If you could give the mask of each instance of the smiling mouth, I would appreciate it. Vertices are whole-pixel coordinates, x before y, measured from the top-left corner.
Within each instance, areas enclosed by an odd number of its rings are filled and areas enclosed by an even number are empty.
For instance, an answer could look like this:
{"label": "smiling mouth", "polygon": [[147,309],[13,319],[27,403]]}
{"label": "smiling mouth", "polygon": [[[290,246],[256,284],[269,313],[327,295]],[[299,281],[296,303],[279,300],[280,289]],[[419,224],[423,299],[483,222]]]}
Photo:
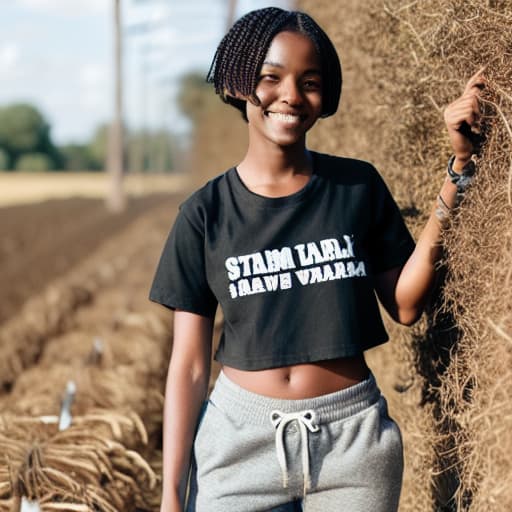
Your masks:
{"label": "smiling mouth", "polygon": [[266,111],[265,114],[269,117],[273,119],[275,119],[288,123],[296,123],[301,121],[306,117],[295,114],[288,114],[277,112]]}

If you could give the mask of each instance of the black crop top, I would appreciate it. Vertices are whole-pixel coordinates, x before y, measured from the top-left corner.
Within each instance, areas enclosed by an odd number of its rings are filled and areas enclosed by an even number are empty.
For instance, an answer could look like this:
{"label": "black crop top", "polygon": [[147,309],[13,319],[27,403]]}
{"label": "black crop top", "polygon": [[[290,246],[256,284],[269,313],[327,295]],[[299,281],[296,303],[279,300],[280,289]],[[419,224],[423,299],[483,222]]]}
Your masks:
{"label": "black crop top", "polygon": [[381,318],[374,290],[373,275],[404,264],[414,249],[414,242],[404,223],[397,206],[379,174],[368,162],[314,153],[314,172],[306,187],[287,197],[269,198],[253,193],[245,187],[234,168],[212,180],[183,203],[164,248],[150,292],[150,299],[173,309],[177,308],[212,317],[219,302],[224,314],[224,329],[215,358],[223,364],[245,370],[256,370],[355,355],[388,340]]}

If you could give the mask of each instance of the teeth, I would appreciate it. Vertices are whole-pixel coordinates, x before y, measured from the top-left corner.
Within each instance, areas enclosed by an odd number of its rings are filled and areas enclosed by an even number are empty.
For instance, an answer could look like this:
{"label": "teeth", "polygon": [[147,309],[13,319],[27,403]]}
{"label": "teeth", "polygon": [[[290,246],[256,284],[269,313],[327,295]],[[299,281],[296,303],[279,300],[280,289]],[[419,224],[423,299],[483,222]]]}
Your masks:
{"label": "teeth", "polygon": [[286,122],[295,122],[299,120],[300,116],[296,115],[286,114],[275,112],[269,112],[268,115],[269,117],[277,119]]}

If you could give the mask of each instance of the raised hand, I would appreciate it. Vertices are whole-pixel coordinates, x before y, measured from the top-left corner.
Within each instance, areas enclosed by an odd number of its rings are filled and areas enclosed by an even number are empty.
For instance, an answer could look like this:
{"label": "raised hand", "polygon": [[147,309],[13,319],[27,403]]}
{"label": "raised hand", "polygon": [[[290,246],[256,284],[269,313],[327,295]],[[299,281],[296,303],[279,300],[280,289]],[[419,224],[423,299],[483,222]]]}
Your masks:
{"label": "raised hand", "polygon": [[450,140],[456,159],[460,162],[467,162],[475,151],[474,141],[472,139],[480,133],[480,110],[478,101],[479,95],[485,84],[485,77],[483,76],[484,66],[469,79],[461,96],[447,106],[444,112],[444,119],[447,127]]}

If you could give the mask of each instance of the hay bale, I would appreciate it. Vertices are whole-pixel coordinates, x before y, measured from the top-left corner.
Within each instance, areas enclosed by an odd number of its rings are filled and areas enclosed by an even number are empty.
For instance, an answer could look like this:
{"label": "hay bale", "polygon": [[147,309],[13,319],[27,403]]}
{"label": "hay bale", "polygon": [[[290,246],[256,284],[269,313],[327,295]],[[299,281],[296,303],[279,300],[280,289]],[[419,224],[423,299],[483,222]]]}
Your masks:
{"label": "hay bale", "polygon": [[[0,505],[14,503],[24,496],[33,501],[37,500],[44,510],[51,510],[51,504],[70,504],[66,510],[87,506],[94,510],[116,511],[157,510],[159,494],[157,490],[158,478],[153,470],[139,452],[141,445],[148,441],[140,418],[131,417],[105,411],[92,412],[88,415],[76,418],[71,427],[61,432],[57,431],[56,424],[33,417],[9,416],[0,417],[0,446],[2,457],[0,476]],[[138,431],[138,440],[134,441],[133,432]]]}
{"label": "hay bale", "polygon": [[[508,484],[512,463],[507,455],[512,447],[510,401],[512,386],[511,359],[512,327],[512,235],[511,230],[512,208],[512,90],[512,3],[508,1],[426,0],[418,3],[401,0],[335,3],[303,0],[298,5],[313,14],[334,37],[344,64],[346,83],[341,116],[330,125],[320,126],[314,137],[316,148],[372,160],[379,167],[405,214],[407,222],[416,235],[423,224],[442,181],[450,150],[442,118],[442,108],[461,93],[466,80],[484,63],[488,82],[482,103],[487,140],[479,157],[480,168],[474,187],[469,191],[445,237],[447,283],[439,288],[427,315],[411,334],[389,327],[395,343],[369,354],[371,360],[403,430],[406,444],[406,481],[401,503],[401,510],[511,510],[512,493]],[[393,388],[406,391],[398,396]]]}

